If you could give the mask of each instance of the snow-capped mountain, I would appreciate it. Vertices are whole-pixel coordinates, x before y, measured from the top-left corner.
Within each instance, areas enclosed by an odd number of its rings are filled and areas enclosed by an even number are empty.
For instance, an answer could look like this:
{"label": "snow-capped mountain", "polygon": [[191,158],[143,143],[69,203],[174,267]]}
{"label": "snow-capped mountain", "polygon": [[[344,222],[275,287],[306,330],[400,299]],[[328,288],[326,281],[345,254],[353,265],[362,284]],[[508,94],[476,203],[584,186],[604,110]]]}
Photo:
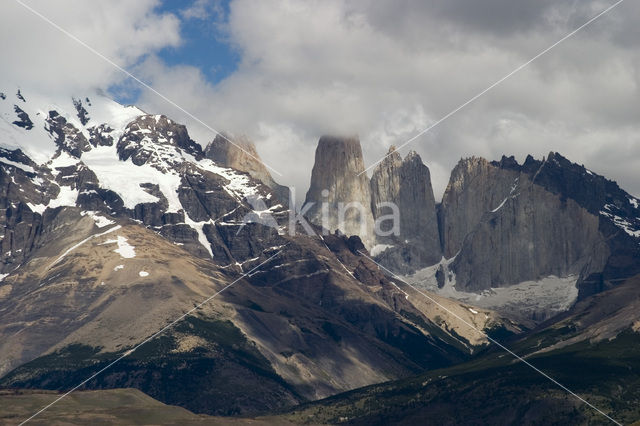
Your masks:
{"label": "snow-capped mountain", "polygon": [[92,93],[91,98],[79,96],[75,97],[45,96],[37,92],[12,87],[0,92],[0,133],[3,147],[11,149],[20,149],[36,163],[43,164],[52,159],[58,148],[65,145],[65,151],[70,152],[76,157],[96,146],[110,145],[119,138],[128,123],[135,118],[146,113],[134,106],[123,106],[99,93]]}
{"label": "snow-capped mountain", "polygon": [[[125,107],[97,94],[52,100],[25,90],[5,90],[2,99],[2,129],[0,157],[0,215],[2,256],[0,260],[0,371],[2,386],[67,388],[92,367],[129,353],[133,355],[88,386],[93,387],[137,387],[161,400],[208,413],[236,413],[266,411],[463,360],[488,342],[483,336],[464,327],[461,317],[481,328],[520,331],[517,326],[489,309],[469,310],[468,305],[442,299],[449,312],[424,302],[404,284],[390,279],[359,253],[365,249],[357,237],[330,235],[322,238],[302,232],[289,236],[289,213],[281,195],[286,195],[267,173],[218,138],[204,148],[190,138],[187,128],[162,115],[150,115],[134,107]],[[151,342],[139,359],[133,349],[167,323],[230,284],[234,284],[175,328]],[[164,393],[177,374],[190,386],[179,391]]]}
{"label": "snow-capped mountain", "polygon": [[[242,220],[247,211],[246,197],[251,196],[261,200],[273,214],[287,210],[282,203],[275,200],[261,182],[253,179],[245,173],[221,166],[204,157],[202,147],[191,140],[185,127],[164,116],[147,114],[133,106],[123,106],[102,95],[54,100],[18,89],[11,96],[4,93],[0,102],[2,118],[0,125],[0,142],[4,148],[0,161],[19,170],[11,179],[20,181],[19,197],[33,213],[44,214],[46,210],[64,206],[78,207],[112,216],[127,216],[162,230],[167,235],[181,233],[168,229],[186,227],[196,234],[203,250],[214,256],[204,228],[218,221]],[[207,186],[207,180],[215,180],[224,192],[224,203],[213,192],[197,188]],[[239,207],[244,201],[246,206],[237,210],[234,216],[220,217],[229,211],[220,206]],[[13,252],[19,248],[10,246],[4,252]],[[194,198],[198,200],[198,208],[193,205]]]}
{"label": "snow-capped mountain", "polygon": [[[401,234],[381,239],[369,228],[362,234],[375,257],[386,266],[406,275],[413,287],[387,275],[364,255],[365,247],[358,235],[324,234],[318,223],[313,234],[288,232],[287,189],[277,184],[255,157],[257,152],[248,141],[236,139],[247,153],[220,135],[204,147],[191,138],[186,127],[162,115],[149,115],[135,107],[125,107],[99,94],[55,99],[18,89],[2,92],[0,133],[0,387],[68,389],[117,358],[131,354],[87,385],[91,388],[136,387],[167,403],[213,414],[269,412],[352,389],[461,363],[488,345],[488,336],[517,335],[557,314],[590,308],[592,301],[613,300],[627,310],[638,302],[623,300],[630,278],[640,273],[640,202],[613,183],[553,153],[542,161],[528,158],[522,166],[509,157],[495,163],[480,159],[464,160],[456,167],[441,206],[435,203],[428,169],[415,153],[403,159],[394,153],[377,167],[370,181],[362,173],[362,153],[357,138],[322,137],[308,200],[323,201],[323,186],[336,190],[326,198],[335,203],[358,200],[372,209],[366,217],[367,226],[386,212],[375,208],[375,203],[392,202],[401,207]],[[571,338],[595,335],[612,339],[637,323],[610,314],[592,316],[590,329]],[[222,293],[179,324],[136,349],[164,325],[222,289]],[[166,392],[176,377],[188,386]],[[361,230],[354,217],[346,234]]]}

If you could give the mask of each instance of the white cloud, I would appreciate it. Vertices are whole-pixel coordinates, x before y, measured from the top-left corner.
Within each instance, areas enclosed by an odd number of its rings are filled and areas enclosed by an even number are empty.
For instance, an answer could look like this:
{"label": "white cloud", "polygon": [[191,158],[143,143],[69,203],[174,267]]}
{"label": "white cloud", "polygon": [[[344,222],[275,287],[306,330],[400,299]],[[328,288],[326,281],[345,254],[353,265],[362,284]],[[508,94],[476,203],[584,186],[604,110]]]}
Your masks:
{"label": "white cloud", "polygon": [[[0,17],[0,55],[3,61],[0,74],[3,84],[17,84],[37,90],[48,92],[70,93],[97,87],[106,88],[111,84],[122,80],[122,73],[18,3],[11,0],[3,2]],[[154,9],[160,3],[156,0],[115,0],[107,2],[90,2],[82,0],[66,0],[62,1],[32,0],[25,3],[107,57],[124,67],[134,64],[142,56],[167,46],[177,46],[180,42],[180,22],[174,15],[154,13]]]}
{"label": "white cloud", "polygon": [[[580,2],[566,1],[517,2],[493,0],[469,12],[469,0],[422,2],[403,0],[395,2],[328,0],[254,2],[239,0],[233,1],[226,29],[231,40],[242,56],[238,71],[216,86],[206,85],[202,76],[189,68],[169,70],[157,63],[148,63],[147,72],[153,81],[216,126],[254,138],[265,161],[284,172],[283,183],[297,186],[299,194],[307,188],[316,140],[325,132],[360,133],[367,164],[379,159],[393,142],[397,146],[609,5],[603,1]],[[522,159],[528,152],[540,158],[552,149],[620,181],[629,191],[640,193],[635,164],[627,155],[640,144],[640,128],[634,115],[640,108],[638,93],[638,42],[625,37],[624,29],[631,29],[638,6],[624,4],[407,147],[418,151],[431,169],[437,195],[443,191],[451,169],[460,157],[471,155],[499,158],[503,154],[513,154]],[[164,108],[148,95],[143,101],[149,108]]]}
{"label": "white cloud", "polygon": [[[510,0],[490,0],[479,5],[470,0],[398,1],[294,0],[265,1],[233,0],[223,34],[240,54],[239,69],[217,85],[209,84],[201,71],[191,66],[167,66],[152,54],[163,46],[180,44],[176,17],[153,14],[154,1],[88,4],[78,1],[63,9],[43,1],[32,3],[104,53],[127,64],[160,91],[216,129],[246,134],[255,140],[266,163],[283,172],[280,182],[298,187],[298,199],[305,195],[318,136],[328,132],[360,133],[367,165],[375,161],[393,144],[403,142],[613,3],[603,0],[514,2]],[[634,16],[640,16],[640,3],[626,2],[407,147],[418,151],[431,169],[436,195],[444,191],[450,170],[461,156],[481,155],[493,160],[513,153],[521,160],[528,152],[539,158],[553,149],[621,183],[624,188],[639,195],[640,127],[636,117],[640,106],[640,40]],[[18,33],[26,37],[0,49],[3,58],[16,57],[17,70],[33,70],[21,75],[49,84],[110,84],[119,78],[113,70],[33,17],[11,5],[12,16],[0,18],[4,40],[13,40]],[[188,124],[196,139],[204,144],[214,136],[152,93],[143,91],[140,103],[145,110],[165,113]],[[183,19],[201,19],[206,15],[221,29],[216,1],[196,1],[182,12]],[[51,76],[41,76],[49,64]]]}
{"label": "white cloud", "polygon": [[224,17],[224,11],[220,0],[194,0],[192,3],[180,11],[180,16],[186,20],[194,19],[199,20],[203,20],[218,19]]}

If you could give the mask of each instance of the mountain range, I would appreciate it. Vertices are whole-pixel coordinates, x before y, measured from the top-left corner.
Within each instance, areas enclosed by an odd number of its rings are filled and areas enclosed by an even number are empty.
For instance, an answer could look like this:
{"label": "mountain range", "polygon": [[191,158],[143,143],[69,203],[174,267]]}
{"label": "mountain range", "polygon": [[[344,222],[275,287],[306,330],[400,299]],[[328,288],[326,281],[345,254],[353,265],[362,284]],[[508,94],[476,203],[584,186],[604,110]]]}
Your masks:
{"label": "mountain range", "polygon": [[[638,360],[640,248],[640,201],[609,180],[553,152],[539,161],[529,156],[521,165],[511,156],[494,162],[474,157],[461,160],[454,169],[441,203],[435,200],[429,170],[415,151],[402,158],[393,146],[368,178],[358,137],[324,136],[319,139],[305,208],[293,212],[288,189],[275,181],[246,137],[221,134],[206,143],[193,141],[186,127],[163,115],[151,115],[134,106],[123,106],[100,94],[54,98],[8,87],[0,95],[0,210],[2,255],[0,270],[0,387],[13,390],[0,398],[15,399],[15,392],[42,400],[49,390],[66,391],[90,378],[81,388],[107,393],[133,387],[157,400],[205,415],[297,423],[410,424],[439,415],[437,423],[484,423],[597,422],[606,418],[491,343],[499,340],[620,421],[638,421]],[[393,204],[399,209],[399,233],[376,229]],[[0,420],[34,414],[0,410]],[[364,207],[341,212],[340,205],[351,203]],[[464,410],[456,399],[463,395],[468,404]]]}

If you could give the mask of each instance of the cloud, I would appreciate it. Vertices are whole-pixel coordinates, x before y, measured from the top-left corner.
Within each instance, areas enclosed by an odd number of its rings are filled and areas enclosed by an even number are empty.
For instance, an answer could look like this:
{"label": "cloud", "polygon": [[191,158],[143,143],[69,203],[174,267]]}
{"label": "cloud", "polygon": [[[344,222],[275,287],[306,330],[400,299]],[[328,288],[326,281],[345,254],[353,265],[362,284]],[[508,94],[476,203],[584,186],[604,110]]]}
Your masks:
{"label": "cloud", "polygon": [[[5,84],[17,84],[37,90],[48,92],[70,93],[93,88],[105,88],[124,79],[122,73],[70,38],[62,33],[15,1],[3,1],[0,17],[0,55],[4,64],[0,70],[0,77]],[[68,0],[53,2],[45,0],[24,1],[25,3],[107,57],[124,67],[133,65],[142,57],[167,46],[178,46],[180,42],[180,20],[172,14],[160,14],[153,11],[160,3],[155,0],[92,2],[80,0]]]}
{"label": "cloud", "polygon": [[178,12],[182,18],[186,20],[214,20],[214,22],[224,16],[224,10],[221,3],[221,0],[194,0],[191,4]]}
{"label": "cloud", "polygon": [[[402,143],[611,4],[604,1],[543,1],[535,2],[439,0],[432,2],[401,0],[392,2],[327,0],[254,2],[245,0],[232,1],[225,34],[242,57],[237,71],[214,87],[190,67],[170,70],[158,62],[146,64],[147,76],[216,127],[253,137],[264,160],[284,173],[283,182],[297,187],[299,193],[307,189],[316,141],[322,133],[360,133],[367,164],[379,159],[392,143]],[[636,27],[631,18],[639,6],[623,4],[610,13],[407,147],[418,151],[431,169],[437,195],[442,194],[450,171],[460,157],[482,155],[492,159],[508,153],[522,158],[529,153],[540,157],[554,150],[620,181],[629,191],[640,193],[636,164],[627,157],[640,142],[640,128],[634,115],[640,108],[638,93],[638,43],[623,34]],[[147,95],[142,101],[151,108],[162,109],[162,105]]]}
{"label": "cloud", "polygon": [[[155,1],[88,4],[77,0],[65,8],[42,1],[32,3],[106,54],[125,64],[168,97],[216,129],[251,136],[265,162],[282,172],[281,182],[297,187],[298,198],[304,198],[318,137],[325,133],[359,133],[368,165],[385,154],[389,146],[407,140],[613,3],[607,0],[545,0],[533,1],[485,0],[383,1],[311,0],[233,1],[222,11],[220,2],[195,0],[178,13],[184,26],[195,20],[211,20],[220,40],[226,40],[241,58],[235,72],[213,85],[200,69],[187,65],[167,65],[154,55],[161,47],[180,45],[180,23],[176,16],[154,12]],[[553,149],[619,182],[628,191],[640,195],[640,182],[637,178],[640,129],[636,114],[640,107],[640,40],[635,17],[640,15],[639,2],[625,2],[405,148],[416,150],[430,167],[437,197],[444,191],[451,170],[459,158],[478,154],[493,160],[512,153],[522,160],[529,153],[540,158]],[[0,54],[18,64],[29,80],[62,85],[110,85],[121,81],[118,73],[16,6],[3,6],[11,11],[0,18],[3,39],[16,41],[0,48]],[[151,93],[142,90],[138,102],[144,109],[169,115],[188,124],[191,133],[204,145],[214,134]]]}

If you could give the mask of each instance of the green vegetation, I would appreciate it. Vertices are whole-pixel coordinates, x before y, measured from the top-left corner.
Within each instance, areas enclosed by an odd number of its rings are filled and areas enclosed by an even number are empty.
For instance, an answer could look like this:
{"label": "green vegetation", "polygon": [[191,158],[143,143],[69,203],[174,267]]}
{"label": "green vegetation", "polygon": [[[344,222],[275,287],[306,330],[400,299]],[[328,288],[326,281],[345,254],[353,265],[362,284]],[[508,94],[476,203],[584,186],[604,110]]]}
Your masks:
{"label": "green vegetation", "polygon": [[[182,406],[196,412],[229,416],[248,413],[267,412],[301,400],[294,390],[274,371],[269,362],[245,336],[229,321],[225,321],[188,317],[166,333],[151,340],[86,384],[88,389],[98,389],[134,387],[163,402]],[[0,383],[1,387],[59,390],[63,391],[72,388],[120,357],[129,347],[117,353],[101,353],[99,349],[81,345],[70,345],[57,352],[41,357],[18,368],[4,377]],[[180,340],[188,338],[200,343],[186,349],[180,349]]]}
{"label": "green vegetation", "polygon": [[[413,378],[372,386],[301,406],[287,414],[287,418],[295,422],[314,423],[385,424],[419,424],[437,419],[438,424],[470,423],[475,424],[574,424],[578,423],[609,424],[608,420],[594,410],[529,367],[495,346],[471,361],[450,368],[433,371]],[[640,334],[627,331],[611,341],[603,341],[592,345],[586,342],[528,358],[529,362],[617,420],[625,424],[640,420]]]}

